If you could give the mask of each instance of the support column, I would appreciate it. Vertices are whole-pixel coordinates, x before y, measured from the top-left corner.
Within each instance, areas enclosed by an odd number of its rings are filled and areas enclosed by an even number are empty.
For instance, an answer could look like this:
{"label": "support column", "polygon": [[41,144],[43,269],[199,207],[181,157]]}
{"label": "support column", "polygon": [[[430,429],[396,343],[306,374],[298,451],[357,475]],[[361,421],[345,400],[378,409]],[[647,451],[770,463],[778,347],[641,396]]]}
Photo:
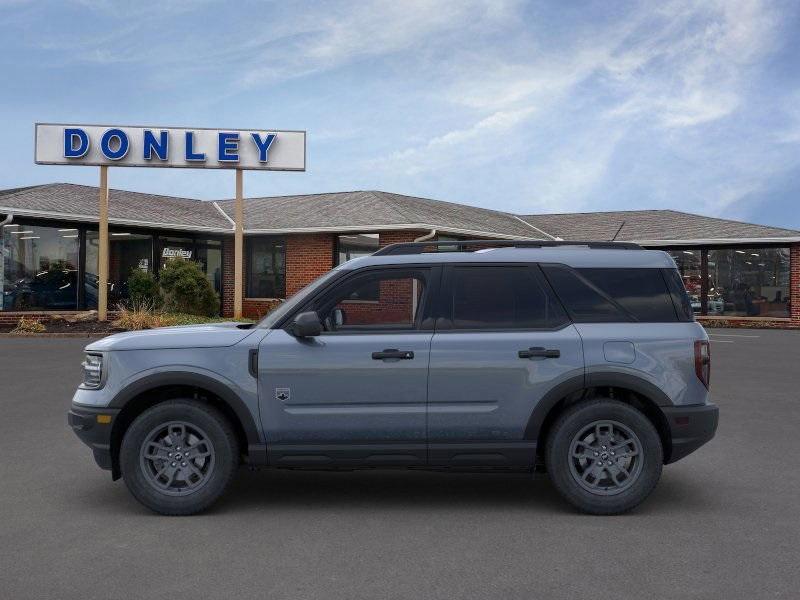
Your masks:
{"label": "support column", "polygon": [[107,166],[100,166],[99,205],[99,221],[98,225],[99,233],[98,268],[98,299],[97,303],[98,315],[98,321],[106,321],[108,317],[108,308],[107,304],[108,298],[109,252],[109,236],[108,219],[109,199]]}
{"label": "support column", "polygon": [[243,299],[243,265],[244,261],[243,252],[243,228],[244,220],[243,197],[243,171],[236,168],[235,226],[234,253],[234,318],[238,319],[242,317]]}

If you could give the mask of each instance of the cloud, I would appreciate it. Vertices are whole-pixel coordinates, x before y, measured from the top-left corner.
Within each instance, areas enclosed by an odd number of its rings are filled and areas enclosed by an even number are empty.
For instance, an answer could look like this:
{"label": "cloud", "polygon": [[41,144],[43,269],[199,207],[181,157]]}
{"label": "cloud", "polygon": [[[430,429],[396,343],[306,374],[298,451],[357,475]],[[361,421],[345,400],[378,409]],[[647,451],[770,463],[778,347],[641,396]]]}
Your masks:
{"label": "cloud", "polygon": [[462,168],[470,164],[481,163],[490,158],[495,160],[502,151],[498,146],[498,137],[512,130],[529,118],[534,112],[533,107],[509,111],[499,111],[481,120],[468,128],[454,130],[433,138],[421,145],[393,153],[389,157],[373,163],[374,166],[391,165],[409,175],[441,169],[457,161]]}

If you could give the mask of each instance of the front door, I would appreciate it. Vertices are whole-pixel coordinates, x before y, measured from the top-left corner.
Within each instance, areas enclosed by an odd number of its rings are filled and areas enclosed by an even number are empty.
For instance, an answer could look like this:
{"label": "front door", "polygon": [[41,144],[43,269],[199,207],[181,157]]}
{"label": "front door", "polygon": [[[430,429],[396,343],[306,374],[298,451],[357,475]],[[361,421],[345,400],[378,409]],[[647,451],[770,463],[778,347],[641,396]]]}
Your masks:
{"label": "front door", "polygon": [[426,465],[426,413],[428,366],[432,329],[429,317],[433,288],[438,279],[437,268],[396,268],[364,269],[353,273],[301,309],[317,311],[323,325],[323,333],[316,337],[298,339],[285,330],[272,330],[262,341],[259,350],[259,390],[262,420],[267,439],[271,463],[277,466]]}
{"label": "front door", "polygon": [[584,365],[581,338],[535,265],[486,265],[447,266],[441,293],[441,315],[432,341],[429,383],[429,407],[428,430],[431,464],[443,466],[487,466],[530,467],[535,457],[536,440],[528,439],[526,429],[536,403],[555,386],[576,379],[582,382]]}

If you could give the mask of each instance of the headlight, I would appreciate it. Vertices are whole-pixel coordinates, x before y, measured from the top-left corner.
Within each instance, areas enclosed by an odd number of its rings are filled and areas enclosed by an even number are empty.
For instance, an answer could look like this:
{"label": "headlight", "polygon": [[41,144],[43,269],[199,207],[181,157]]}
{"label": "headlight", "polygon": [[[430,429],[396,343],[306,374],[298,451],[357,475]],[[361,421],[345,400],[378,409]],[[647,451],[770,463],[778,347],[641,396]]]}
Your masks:
{"label": "headlight", "polygon": [[101,387],[102,383],[103,359],[102,355],[94,354],[86,354],[84,361],[82,364],[83,370],[83,386],[92,389],[97,389]]}

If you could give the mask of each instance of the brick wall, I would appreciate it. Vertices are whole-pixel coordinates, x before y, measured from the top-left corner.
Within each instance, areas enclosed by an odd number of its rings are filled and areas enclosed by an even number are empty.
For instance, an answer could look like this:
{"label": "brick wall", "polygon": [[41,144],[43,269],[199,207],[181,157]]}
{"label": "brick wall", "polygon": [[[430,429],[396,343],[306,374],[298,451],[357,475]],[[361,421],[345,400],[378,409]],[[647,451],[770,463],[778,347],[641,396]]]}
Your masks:
{"label": "brick wall", "polygon": [[283,301],[279,299],[243,299],[243,316],[250,319],[259,320]]}
{"label": "brick wall", "polygon": [[790,267],[791,271],[790,278],[790,303],[791,319],[794,325],[800,326],[800,244],[796,244],[790,247]]}
{"label": "brick wall", "polygon": [[222,316],[227,317],[232,317],[233,313],[234,297],[235,271],[234,253],[235,249],[234,244],[234,238],[230,236],[225,238],[224,237],[222,250],[223,258],[222,274],[221,311]]}
{"label": "brick wall", "polygon": [[336,236],[332,234],[300,234],[286,236],[286,297],[289,297],[318,277],[333,268],[333,255]]}

